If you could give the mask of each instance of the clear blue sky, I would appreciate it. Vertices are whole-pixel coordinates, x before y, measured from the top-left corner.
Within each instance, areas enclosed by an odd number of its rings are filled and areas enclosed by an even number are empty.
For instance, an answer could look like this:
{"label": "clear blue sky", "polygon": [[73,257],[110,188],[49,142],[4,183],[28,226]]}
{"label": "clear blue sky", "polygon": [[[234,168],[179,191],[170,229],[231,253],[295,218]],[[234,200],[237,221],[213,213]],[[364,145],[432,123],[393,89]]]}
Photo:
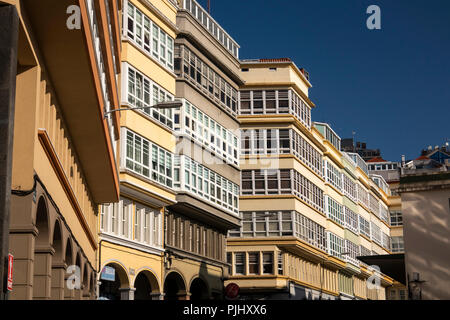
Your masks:
{"label": "clear blue sky", "polygon": [[[312,115],[314,121],[328,122],[342,138],[351,137],[354,129],[358,141],[367,142],[367,148],[381,148],[382,156],[388,160],[400,160],[402,153],[409,159],[418,157],[422,148],[432,145],[442,145],[450,135],[450,0],[233,0],[211,0],[212,15],[241,46],[240,58],[275,58],[288,57],[294,60],[298,67],[303,67],[309,72],[312,85],[310,96],[317,106]],[[381,30],[367,30],[366,21],[369,16],[366,12],[367,7],[374,4],[381,8]],[[206,8],[207,0],[198,0]]]}

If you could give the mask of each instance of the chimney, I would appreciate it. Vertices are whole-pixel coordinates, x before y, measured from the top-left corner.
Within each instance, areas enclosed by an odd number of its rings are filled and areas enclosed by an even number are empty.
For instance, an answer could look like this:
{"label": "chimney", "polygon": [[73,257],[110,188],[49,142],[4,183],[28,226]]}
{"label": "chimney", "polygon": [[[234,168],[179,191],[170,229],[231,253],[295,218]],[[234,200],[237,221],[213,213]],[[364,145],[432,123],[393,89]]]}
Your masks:
{"label": "chimney", "polygon": [[405,167],[406,164],[405,155],[402,155],[401,160],[402,158],[401,165],[403,167]]}

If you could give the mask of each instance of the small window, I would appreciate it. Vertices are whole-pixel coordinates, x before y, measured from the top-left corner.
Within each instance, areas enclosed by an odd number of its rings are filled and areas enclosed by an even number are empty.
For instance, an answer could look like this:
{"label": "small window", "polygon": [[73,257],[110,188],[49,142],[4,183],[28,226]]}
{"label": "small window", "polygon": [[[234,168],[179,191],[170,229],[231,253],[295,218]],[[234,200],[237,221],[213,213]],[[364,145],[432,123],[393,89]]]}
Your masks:
{"label": "small window", "polygon": [[249,69],[247,68],[242,68],[241,71],[244,72],[249,72]]}
{"label": "small window", "polygon": [[263,253],[263,274],[273,274],[273,253]]}
{"label": "small window", "polygon": [[249,260],[249,274],[259,274],[259,253],[257,252],[253,252],[248,254]]}
{"label": "small window", "polygon": [[273,67],[268,69],[271,71],[275,71],[278,69]]}

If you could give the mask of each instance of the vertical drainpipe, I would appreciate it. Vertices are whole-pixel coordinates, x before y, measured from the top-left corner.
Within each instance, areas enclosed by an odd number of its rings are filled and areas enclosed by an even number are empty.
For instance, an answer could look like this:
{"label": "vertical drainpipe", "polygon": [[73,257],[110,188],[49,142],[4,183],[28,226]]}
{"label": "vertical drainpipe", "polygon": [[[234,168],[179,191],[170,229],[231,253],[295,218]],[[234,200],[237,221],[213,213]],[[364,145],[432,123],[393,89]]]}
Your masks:
{"label": "vertical drainpipe", "polygon": [[2,134],[0,136],[0,300],[6,300],[8,296],[6,288],[7,269],[7,255],[9,251],[9,234],[10,212],[13,144],[16,83],[17,65],[19,17],[15,5],[7,5],[5,6],[0,6],[0,131]]}

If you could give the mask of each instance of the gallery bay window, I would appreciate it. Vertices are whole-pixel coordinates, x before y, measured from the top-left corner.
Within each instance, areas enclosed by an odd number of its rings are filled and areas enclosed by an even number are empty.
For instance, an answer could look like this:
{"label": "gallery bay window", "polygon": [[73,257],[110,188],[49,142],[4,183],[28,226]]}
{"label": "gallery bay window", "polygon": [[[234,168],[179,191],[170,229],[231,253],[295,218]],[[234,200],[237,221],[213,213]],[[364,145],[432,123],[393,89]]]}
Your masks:
{"label": "gallery bay window", "polygon": [[327,195],[324,196],[325,204],[325,211],[327,215],[328,218],[334,221],[343,226],[345,225],[345,218],[344,213],[343,206],[331,197]]}
{"label": "gallery bay window", "polygon": [[359,216],[359,225],[360,233],[364,235],[370,239],[371,237],[371,235],[370,222],[361,216]]}
{"label": "gallery bay window", "polygon": [[123,29],[124,35],[142,49],[150,56],[173,72],[174,66],[174,39],[163,30],[154,22],[131,3],[128,0],[128,5],[126,10],[124,10],[124,20]]}
{"label": "gallery bay window", "polygon": [[350,199],[355,202],[357,201],[357,197],[356,184],[353,179],[349,177],[346,173],[342,173],[342,182],[343,186],[342,190],[345,196],[346,196]]}
{"label": "gallery bay window", "polygon": [[345,240],[331,232],[327,231],[328,249],[328,253],[333,256],[340,258],[343,258],[342,253],[344,253],[345,249]]}
{"label": "gallery bay window", "polygon": [[121,198],[120,202],[116,203],[102,205],[101,211],[103,216],[103,222],[100,226],[101,233],[110,234],[119,237],[129,239],[131,238],[132,220],[132,202],[127,199]]}
{"label": "gallery bay window", "polygon": [[382,247],[387,250],[390,250],[391,246],[390,242],[391,240],[389,235],[383,232],[382,233]]}
{"label": "gallery bay window", "polygon": [[127,137],[123,140],[126,145],[122,147],[123,153],[123,160],[126,168],[155,182],[170,188],[173,188],[173,154],[158,146],[146,139],[127,129],[123,128],[122,136]]}
{"label": "gallery bay window", "polygon": [[240,101],[239,114],[244,115],[280,114],[291,114],[297,118],[306,128],[311,128],[311,109],[294,90],[287,89],[285,90],[250,90],[240,91]]}
{"label": "gallery bay window", "polygon": [[352,231],[356,234],[359,234],[359,218],[358,214],[357,214],[351,210],[346,206],[344,206],[345,223],[345,227]]}
{"label": "gallery bay window", "polygon": [[372,254],[371,250],[361,245],[359,247],[359,256],[371,256]]}
{"label": "gallery bay window", "polygon": [[162,216],[159,211],[126,198],[121,198],[120,202],[112,204],[102,205],[101,211],[103,216],[102,220],[103,222],[100,227],[102,234],[116,236],[116,237],[133,241],[155,247],[162,248],[163,244],[162,233]]}
{"label": "gallery bay window", "polygon": [[342,175],[338,168],[329,161],[325,160],[323,162],[323,166],[324,174],[326,182],[330,183],[332,185],[340,191],[342,191]]}
{"label": "gallery bay window", "polygon": [[268,212],[261,211],[259,212],[241,212],[241,216],[242,220],[240,229],[229,231],[229,237],[273,237],[294,236],[322,250],[326,250],[326,245],[325,228],[301,214],[295,211],[276,211]]}
{"label": "gallery bay window", "polygon": [[175,188],[181,191],[185,191],[201,198],[222,209],[233,213],[237,215],[239,213],[238,208],[239,186],[227,179],[188,157],[183,155],[180,156],[176,155],[174,161],[174,184]]}
{"label": "gallery bay window", "polygon": [[334,146],[336,150],[340,151],[341,149],[341,139],[331,128],[327,123],[314,122],[314,127],[321,133],[324,138]]}
{"label": "gallery bay window", "polygon": [[382,201],[379,202],[380,217],[382,220],[388,224],[390,223],[389,217],[389,213],[388,209]]}
{"label": "gallery bay window", "polygon": [[382,235],[381,230],[379,226],[373,222],[371,222],[371,239],[381,246],[382,246]]}
{"label": "gallery bay window", "polygon": [[170,247],[174,247],[193,254],[224,262],[226,258],[225,253],[225,235],[219,231],[196,221],[168,210],[166,210],[165,216],[166,220],[167,234],[165,245]]}
{"label": "gallery bay window", "polygon": [[207,150],[213,153],[230,164],[239,165],[239,156],[238,152],[239,144],[239,140],[237,136],[214,120],[188,101],[183,99],[183,107],[175,110],[174,113],[174,127],[175,131],[186,136],[202,145]]}
{"label": "gallery bay window", "polygon": [[205,94],[212,99],[229,114],[234,117],[236,117],[238,110],[238,90],[234,87],[194,53],[186,46],[177,44],[175,48],[175,70],[176,74],[188,80]]}
{"label": "gallery bay window", "polygon": [[305,164],[318,174],[322,176],[322,156],[319,151],[315,148],[305,139],[293,129],[249,129],[245,130],[241,130],[241,155],[259,155],[282,154],[292,154],[296,156]]}
{"label": "gallery bay window", "polygon": [[131,107],[144,108],[142,111],[143,112],[160,123],[172,129],[173,129],[173,122],[174,118],[172,109],[165,109],[151,108],[161,102],[174,100],[173,96],[149,78],[127,63],[123,63],[123,84],[125,100]]}
{"label": "gallery bay window", "polygon": [[370,193],[369,194],[369,200],[370,210],[378,217],[380,217],[380,206],[377,198]]}
{"label": "gallery bay window", "polygon": [[357,266],[359,266],[359,261],[357,258],[358,255],[359,257],[359,245],[358,245],[347,239],[345,239],[345,252],[346,254],[344,256],[346,260],[347,261]]}
{"label": "gallery bay window", "polygon": [[241,179],[242,195],[275,195],[292,194],[299,197],[317,210],[323,212],[323,190],[318,187],[294,169],[282,169],[280,170],[245,170],[241,172]]}
{"label": "gallery bay window", "polygon": [[367,207],[365,208],[369,208],[369,194],[366,188],[358,183],[357,184],[357,192],[358,202],[359,202]]}
{"label": "gallery bay window", "polygon": [[[234,271],[233,275],[273,275],[275,263],[274,258],[274,252],[262,252],[258,251],[256,252],[234,252]],[[283,271],[281,266],[281,274],[280,271],[280,265],[278,262],[278,271],[281,275]],[[248,272],[245,271],[248,270]]]}
{"label": "gallery bay window", "polygon": [[182,0],[181,3],[182,8],[188,11],[205,28],[216,40],[220,42],[223,47],[227,50],[237,59],[239,58],[239,46],[223,29],[195,0]]}

